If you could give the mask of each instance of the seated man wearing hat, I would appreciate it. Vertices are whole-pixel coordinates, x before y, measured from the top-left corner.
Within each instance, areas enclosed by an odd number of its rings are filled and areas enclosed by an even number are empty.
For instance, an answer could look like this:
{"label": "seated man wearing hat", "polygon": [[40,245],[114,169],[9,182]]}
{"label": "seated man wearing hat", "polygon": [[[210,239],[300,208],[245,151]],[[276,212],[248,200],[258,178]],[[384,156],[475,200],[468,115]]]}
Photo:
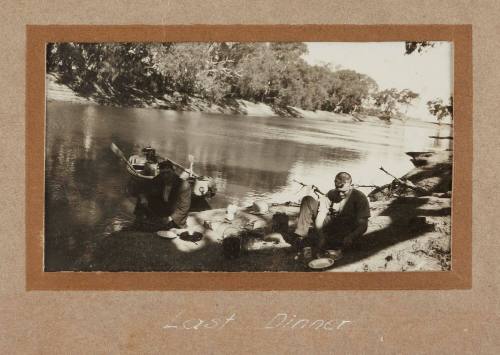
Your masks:
{"label": "seated man wearing hat", "polygon": [[[367,197],[360,191],[352,187],[352,180],[351,175],[345,172],[341,172],[336,175],[334,182],[336,188],[331,190],[325,195],[319,201],[311,196],[306,196],[302,198],[297,226],[294,234],[289,240],[290,243],[300,248],[304,246],[315,245],[321,252],[328,249],[341,250],[347,248],[358,241],[361,236],[366,232],[370,213],[369,203]],[[312,226],[317,233],[317,238],[308,238],[309,230]]]}
{"label": "seated man wearing hat", "polygon": [[158,164],[159,174],[152,179],[152,183],[149,189],[143,193],[139,194],[135,212],[136,216],[146,218],[153,222],[157,222],[159,229],[166,230],[173,228],[181,228],[185,226],[187,217],[191,204],[191,196],[192,192],[191,185],[183,173],[180,178],[175,171],[173,165],[168,159]]}

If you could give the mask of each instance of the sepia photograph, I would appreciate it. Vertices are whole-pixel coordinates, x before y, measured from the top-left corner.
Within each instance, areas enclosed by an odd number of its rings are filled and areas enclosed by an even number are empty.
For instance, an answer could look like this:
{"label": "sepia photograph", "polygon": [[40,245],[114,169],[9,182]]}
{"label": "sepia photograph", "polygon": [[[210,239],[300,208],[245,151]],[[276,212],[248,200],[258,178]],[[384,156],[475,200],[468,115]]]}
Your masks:
{"label": "sepia photograph", "polygon": [[77,271],[194,272],[446,272],[451,270],[451,217],[453,142],[453,43],[446,41],[392,41],[380,42],[52,42],[46,44],[45,193],[43,268],[45,272]]}

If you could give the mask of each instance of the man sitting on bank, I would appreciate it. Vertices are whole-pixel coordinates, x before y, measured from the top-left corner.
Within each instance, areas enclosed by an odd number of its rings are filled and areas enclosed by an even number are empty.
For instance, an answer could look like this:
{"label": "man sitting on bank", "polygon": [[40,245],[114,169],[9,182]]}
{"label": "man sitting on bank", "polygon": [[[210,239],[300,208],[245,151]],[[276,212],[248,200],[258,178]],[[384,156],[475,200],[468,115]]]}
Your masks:
{"label": "man sitting on bank", "polygon": [[[298,220],[297,227],[293,236],[290,240],[291,244],[301,248],[305,246],[315,246],[321,251],[333,249],[334,250],[341,250],[351,247],[366,231],[370,214],[369,203],[365,194],[358,190],[353,188],[351,175],[345,172],[339,172],[334,179],[335,189],[330,190],[327,194],[318,200],[309,195],[304,197],[301,202],[300,210]],[[313,226],[317,235],[317,239],[309,237],[309,230]]]}
{"label": "man sitting on bank", "polygon": [[146,219],[153,223],[157,224],[158,229],[165,230],[173,228],[181,228],[185,227],[187,217],[191,204],[191,196],[192,192],[191,185],[187,179],[187,175],[178,176],[174,169],[173,164],[168,160],[158,163],[159,174],[153,179],[149,189],[139,194],[135,212],[137,217]]}

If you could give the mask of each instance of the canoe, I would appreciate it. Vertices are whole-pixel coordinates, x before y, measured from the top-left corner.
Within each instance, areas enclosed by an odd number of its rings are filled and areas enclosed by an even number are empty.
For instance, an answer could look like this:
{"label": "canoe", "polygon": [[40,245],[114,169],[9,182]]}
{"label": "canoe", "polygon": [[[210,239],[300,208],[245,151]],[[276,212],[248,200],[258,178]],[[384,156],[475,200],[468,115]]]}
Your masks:
{"label": "canoe", "polygon": [[[126,169],[131,179],[131,183],[128,188],[129,192],[134,191],[148,189],[151,185],[148,184],[159,174],[159,163],[168,159],[157,155],[156,152],[152,147],[146,147],[142,149],[140,154],[133,154],[127,159],[121,150],[113,143],[111,143],[111,149],[116,156],[126,163]],[[208,188],[210,178],[199,175],[192,171],[192,164],[189,170],[169,158],[168,160],[173,164],[175,172],[180,176],[184,172],[189,174],[189,180],[193,186],[193,198],[197,200],[202,200],[206,202],[205,198],[214,196],[216,191],[215,187]]]}
{"label": "canoe", "polygon": [[[158,165],[161,162],[166,160],[166,158],[156,155],[156,151],[150,147],[146,147],[142,149],[140,154],[133,154],[127,159],[122,151],[112,142],[110,147],[113,153],[125,163],[127,167],[127,171],[132,177],[147,180],[151,180],[160,173]],[[179,175],[183,172],[188,172],[191,177],[197,179],[202,177],[185,168],[181,165],[169,159],[169,160],[174,166],[174,168]]]}

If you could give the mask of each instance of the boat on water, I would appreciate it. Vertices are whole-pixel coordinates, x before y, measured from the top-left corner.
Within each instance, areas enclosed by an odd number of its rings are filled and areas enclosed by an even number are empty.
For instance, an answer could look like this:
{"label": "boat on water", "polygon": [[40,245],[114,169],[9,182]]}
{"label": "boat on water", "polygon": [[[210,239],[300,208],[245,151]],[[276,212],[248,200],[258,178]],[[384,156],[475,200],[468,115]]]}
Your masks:
{"label": "boat on water", "polygon": [[169,160],[178,176],[189,181],[192,185],[193,189],[193,197],[200,198],[209,198],[214,196],[216,192],[216,188],[212,178],[205,176],[199,175],[193,172],[193,159],[190,155],[190,168],[186,168],[172,160],[157,155],[155,149],[151,147],[144,147],[139,154],[133,154],[127,159],[121,150],[113,143],[111,143],[111,149],[120,159],[126,163],[126,169],[131,178],[134,183],[140,183],[143,187],[148,185],[159,173],[159,164],[164,161]]}

